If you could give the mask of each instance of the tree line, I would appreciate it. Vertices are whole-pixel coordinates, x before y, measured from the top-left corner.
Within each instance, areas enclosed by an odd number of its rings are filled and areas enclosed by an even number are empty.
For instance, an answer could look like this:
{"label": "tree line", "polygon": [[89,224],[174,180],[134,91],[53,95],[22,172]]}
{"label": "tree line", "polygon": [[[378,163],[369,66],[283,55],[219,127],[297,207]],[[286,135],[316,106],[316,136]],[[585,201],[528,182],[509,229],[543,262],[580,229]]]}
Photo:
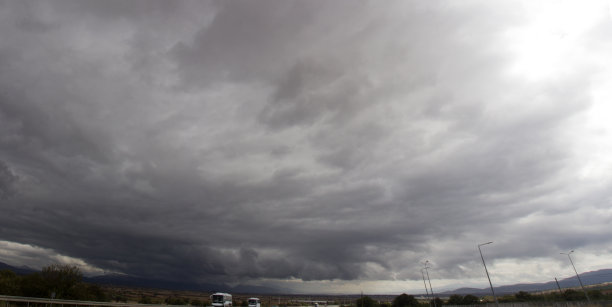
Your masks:
{"label": "tree line", "polygon": [[78,267],[70,265],[63,265],[55,264],[43,268],[42,271],[20,276],[10,270],[0,270],[0,294],[4,295],[73,300],[109,301],[109,296],[97,285],[82,282],[83,276]]}
{"label": "tree line", "polygon": [[[579,291],[572,289],[567,289],[561,292],[552,292],[537,294],[532,294],[521,290],[513,295],[507,295],[499,297],[499,302],[527,302],[550,301],[587,301],[583,291]],[[612,294],[606,294],[598,289],[592,289],[587,292],[591,300],[612,300]]]}
{"label": "tree line", "polygon": [[[465,295],[453,294],[445,301],[437,297],[433,300],[425,301],[418,301],[413,295],[401,294],[395,298],[392,302],[378,302],[367,296],[365,296],[355,301],[355,307],[431,307],[435,306],[440,307],[444,305],[474,305],[488,303],[492,302],[493,298],[482,299],[474,295],[469,294]],[[524,291],[520,291],[511,295],[505,295],[498,298],[499,303],[524,302],[579,301],[585,301],[586,297],[582,291],[577,291],[573,289],[567,289],[562,292],[553,292],[537,294],[532,294]],[[605,293],[598,289],[588,290],[589,297],[593,300],[612,300],[612,293],[607,292]]]}
{"label": "tree line", "polygon": [[[418,301],[413,295],[408,295],[404,293],[394,298],[394,299],[391,303],[385,302],[380,303],[374,300],[368,296],[365,296],[356,300],[355,303],[355,307],[420,307],[427,306],[428,304],[427,302],[423,303]],[[436,300],[440,301],[440,307],[441,305],[441,300],[437,297]]]}

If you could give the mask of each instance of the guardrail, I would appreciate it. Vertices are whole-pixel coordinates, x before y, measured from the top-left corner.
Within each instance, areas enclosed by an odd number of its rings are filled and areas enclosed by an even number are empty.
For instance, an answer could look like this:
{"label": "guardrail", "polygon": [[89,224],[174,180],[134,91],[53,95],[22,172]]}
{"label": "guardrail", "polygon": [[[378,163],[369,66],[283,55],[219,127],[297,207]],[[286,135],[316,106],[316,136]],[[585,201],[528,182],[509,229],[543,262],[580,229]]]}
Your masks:
{"label": "guardrail", "polygon": [[167,307],[175,306],[173,305],[145,304],[129,303],[104,302],[90,301],[67,300],[57,299],[38,298],[28,297],[10,296],[0,295],[0,302],[5,303],[0,305],[0,307],[10,307],[11,303],[23,303],[19,306],[24,306],[30,307],[31,304],[34,307],[44,305],[45,307],[84,306],[88,306],[92,307],[96,306],[115,307],[131,307],[135,306],[142,307],[158,307],[162,306]]}

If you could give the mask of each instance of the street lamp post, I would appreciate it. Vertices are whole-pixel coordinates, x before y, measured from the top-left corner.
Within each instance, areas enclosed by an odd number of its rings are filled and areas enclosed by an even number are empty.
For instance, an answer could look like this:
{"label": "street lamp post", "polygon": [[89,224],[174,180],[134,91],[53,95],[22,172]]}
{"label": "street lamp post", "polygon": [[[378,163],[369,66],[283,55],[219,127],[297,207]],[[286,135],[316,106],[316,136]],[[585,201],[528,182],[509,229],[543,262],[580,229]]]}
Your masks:
{"label": "street lamp post", "polygon": [[492,240],[491,242],[483,243],[478,245],[478,247],[485,270],[488,280],[490,284],[491,291],[493,295],[495,302],[496,306],[499,307],[499,304],[496,296],[494,290],[486,265],[484,259],[483,254],[482,256],[481,246],[493,243]]}
{"label": "street lamp post", "polygon": [[583,285],[571,258],[570,255],[570,254],[574,252],[574,250],[569,251],[571,252],[565,253],[559,253],[562,254],[567,255],[570,262],[575,272],[577,278],[583,291],[588,302],[590,303],[590,299]]}
{"label": "street lamp post", "polygon": [[424,268],[427,275],[427,277],[429,284],[431,294],[433,305],[435,307],[437,307],[436,300],[435,302],[435,297],[433,289],[431,285],[431,281],[428,273],[428,269],[429,267],[427,266],[429,262],[429,260],[426,260],[424,264]]}
{"label": "street lamp post", "polygon": [[[426,292],[426,297],[429,298],[429,291],[426,284],[425,277],[423,270],[422,268],[421,271],[423,279],[424,285]],[[429,305],[431,306],[431,301]]]}

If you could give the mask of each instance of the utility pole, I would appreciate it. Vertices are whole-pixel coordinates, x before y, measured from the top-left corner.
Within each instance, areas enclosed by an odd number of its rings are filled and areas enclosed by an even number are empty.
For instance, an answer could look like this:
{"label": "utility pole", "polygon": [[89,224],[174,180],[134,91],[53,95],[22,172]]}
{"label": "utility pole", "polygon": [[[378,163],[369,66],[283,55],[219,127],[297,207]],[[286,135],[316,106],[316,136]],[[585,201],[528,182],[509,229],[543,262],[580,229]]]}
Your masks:
{"label": "utility pole", "polygon": [[562,254],[567,255],[570,262],[575,272],[581,287],[584,293],[586,298],[589,303],[591,302],[586,290],[585,289],[578,274],[576,269],[570,256],[570,254],[574,252],[574,250],[569,251],[571,252],[565,253],[559,253]]}
{"label": "utility pole", "polygon": [[434,292],[432,287],[431,284],[430,278],[428,272],[428,268],[429,260],[426,260],[424,264],[424,268],[427,275],[427,278],[428,280],[431,293],[432,300],[433,304],[434,307],[438,307],[436,305]]}
{"label": "utility pole", "polygon": [[[424,285],[426,292],[426,296],[429,300],[429,291],[426,284],[425,277],[423,270],[422,268],[421,271],[423,279]],[[431,305],[431,300],[430,303],[429,305]]]}
{"label": "utility pole", "polygon": [[496,296],[494,290],[489,274],[483,257],[482,252],[480,247],[483,245],[485,245],[493,243],[492,240],[491,242],[483,243],[478,245],[478,247],[485,270],[488,280],[490,284],[491,291],[493,295],[496,305],[496,307],[499,307],[499,304]]}
{"label": "utility pole", "polygon": [[561,289],[558,281],[556,277],[554,278],[557,285],[558,289],[562,295],[562,290]]}

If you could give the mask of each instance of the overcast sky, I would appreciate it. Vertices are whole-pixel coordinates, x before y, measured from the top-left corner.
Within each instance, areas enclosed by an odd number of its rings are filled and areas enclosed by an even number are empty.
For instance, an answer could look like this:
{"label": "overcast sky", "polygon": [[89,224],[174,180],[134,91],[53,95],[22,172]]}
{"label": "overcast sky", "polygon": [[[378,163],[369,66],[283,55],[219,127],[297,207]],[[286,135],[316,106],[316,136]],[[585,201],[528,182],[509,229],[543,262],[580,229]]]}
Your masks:
{"label": "overcast sky", "polygon": [[422,292],[421,261],[430,260],[433,290],[488,285],[476,245],[494,240],[482,249],[494,284],[549,281],[574,274],[564,253],[575,248],[573,259],[579,272],[612,267],[612,1],[210,1],[40,1],[4,0],[0,4],[0,262],[37,268],[53,263],[78,264],[87,274],[118,273],[175,280],[273,285],[305,292],[383,293]]}

